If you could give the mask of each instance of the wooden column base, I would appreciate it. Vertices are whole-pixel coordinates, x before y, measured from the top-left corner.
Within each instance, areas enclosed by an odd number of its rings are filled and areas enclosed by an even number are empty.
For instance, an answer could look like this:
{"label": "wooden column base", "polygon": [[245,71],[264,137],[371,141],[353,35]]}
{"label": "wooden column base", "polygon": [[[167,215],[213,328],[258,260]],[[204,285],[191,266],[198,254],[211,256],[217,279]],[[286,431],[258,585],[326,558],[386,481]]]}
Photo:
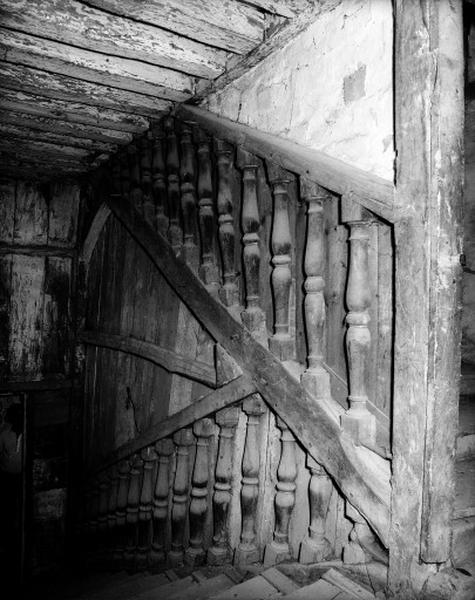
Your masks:
{"label": "wooden column base", "polygon": [[374,446],[376,442],[376,418],[366,409],[356,409],[350,408],[346,414],[341,416],[341,424],[342,428],[353,440],[356,445],[367,445]]}
{"label": "wooden column base", "polygon": [[243,566],[257,562],[259,562],[260,558],[260,554],[257,548],[255,547],[246,548],[246,547],[241,546],[236,549],[234,560],[234,564],[238,566]]}
{"label": "wooden column base", "polygon": [[323,561],[332,556],[333,551],[330,543],[325,538],[322,542],[318,542],[307,536],[302,542],[300,547],[299,562],[303,564],[310,564]]}
{"label": "wooden column base", "polygon": [[166,564],[166,559],[164,551],[160,550],[153,549],[153,546],[149,553],[148,558],[148,567],[149,571],[153,573],[157,573],[161,571],[165,568]]}
{"label": "wooden column base", "polygon": [[293,359],[295,356],[295,343],[293,338],[288,334],[274,334],[269,340],[269,348],[271,351],[279,360],[284,361]]}
{"label": "wooden column base", "polygon": [[268,337],[265,318],[265,315],[262,309],[258,307],[250,307],[240,313],[243,324],[253,336],[253,338],[266,348],[268,347]]}
{"label": "wooden column base", "polygon": [[184,563],[189,566],[195,567],[200,566],[204,564],[206,560],[206,555],[205,551],[201,548],[193,548],[189,547],[185,553],[184,559]]}
{"label": "wooden column base", "polygon": [[207,561],[209,565],[216,566],[223,565],[231,562],[231,554],[228,548],[222,548],[213,546],[209,549],[207,553]]}
{"label": "wooden column base", "polygon": [[184,553],[181,551],[176,551],[172,550],[168,553],[167,558],[168,566],[171,568],[176,568],[184,566]]}
{"label": "wooden column base", "polygon": [[268,544],[265,549],[264,558],[264,567],[266,568],[284,561],[285,560],[289,560],[291,557],[289,546],[287,543],[279,543],[274,540]]}

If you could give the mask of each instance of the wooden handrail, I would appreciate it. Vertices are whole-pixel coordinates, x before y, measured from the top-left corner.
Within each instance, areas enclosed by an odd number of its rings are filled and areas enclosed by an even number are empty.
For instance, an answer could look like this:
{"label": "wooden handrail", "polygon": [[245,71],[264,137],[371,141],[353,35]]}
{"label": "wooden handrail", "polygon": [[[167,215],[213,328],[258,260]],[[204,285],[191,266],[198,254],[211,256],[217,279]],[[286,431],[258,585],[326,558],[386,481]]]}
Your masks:
{"label": "wooden handrail", "polygon": [[109,348],[137,356],[157,364],[170,372],[176,373],[203,383],[208,386],[212,387],[216,387],[216,372],[214,366],[179,354],[169,349],[160,346],[156,344],[128,336],[92,331],[83,331],[80,335],[81,341],[87,344],[96,346]]}
{"label": "wooden handrail", "polygon": [[384,544],[387,544],[387,532],[389,521],[389,464],[371,452],[355,445],[341,433],[338,423],[325,403],[311,396],[287,370],[282,363],[252,337],[250,333],[230,315],[224,306],[210,296],[202,284],[183,260],[175,255],[167,241],[153,228],[124,197],[109,194],[110,186],[104,181],[103,197],[113,212],[136,241],[145,251],[177,294],[216,341],[220,343],[254,384],[257,390],[271,407],[291,428],[310,454],[328,470],[351,503],[365,516]]}
{"label": "wooden handrail", "polygon": [[251,153],[273,162],[290,171],[307,178],[336,194],[344,195],[390,222],[394,222],[397,217],[394,208],[394,187],[392,182],[346,163],[323,152],[305,147],[292,141],[247,126],[216,115],[199,107],[188,105],[180,105],[177,110],[177,115],[185,120],[195,121],[210,134],[239,146]]}

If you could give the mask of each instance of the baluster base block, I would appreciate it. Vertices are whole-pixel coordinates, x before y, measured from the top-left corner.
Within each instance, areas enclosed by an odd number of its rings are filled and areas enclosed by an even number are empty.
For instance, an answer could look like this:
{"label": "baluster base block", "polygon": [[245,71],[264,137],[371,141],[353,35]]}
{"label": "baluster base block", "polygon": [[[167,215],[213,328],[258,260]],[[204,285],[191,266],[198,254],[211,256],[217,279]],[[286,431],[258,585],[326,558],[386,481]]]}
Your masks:
{"label": "baluster base block", "polygon": [[184,553],[181,551],[174,551],[172,550],[168,553],[167,558],[168,566],[171,568],[176,568],[184,566]]}
{"label": "baluster base block", "polygon": [[276,334],[269,339],[269,349],[279,360],[283,361],[292,360],[295,356],[295,345],[294,340],[289,336],[285,336]]}
{"label": "baluster base block", "polygon": [[268,337],[264,312],[260,308],[257,307],[253,308],[249,308],[241,312],[242,323],[258,342],[266,348],[268,345]]}
{"label": "baluster base block", "polygon": [[184,562],[185,565],[195,567],[203,565],[205,563],[206,555],[205,551],[201,548],[192,548],[190,547],[185,551]]}
{"label": "baluster base block", "polygon": [[307,536],[302,542],[300,547],[299,562],[303,564],[310,564],[318,562],[322,562],[327,559],[332,557],[333,551],[332,547],[329,541],[325,538],[321,543],[319,543]]}
{"label": "baluster base block", "polygon": [[207,551],[207,561],[209,565],[214,566],[218,566],[227,564],[231,562],[231,553],[228,548],[212,547]]}
{"label": "baluster base block", "polygon": [[238,289],[236,283],[225,283],[219,291],[219,297],[221,301],[225,306],[230,307],[238,304],[239,298]]}
{"label": "baluster base block", "polygon": [[254,563],[260,561],[260,554],[258,549],[254,546],[247,546],[242,544],[238,546],[235,552],[234,560],[234,564],[238,566],[243,566]]}
{"label": "baluster base block", "polygon": [[163,570],[166,566],[166,559],[164,551],[156,550],[152,549],[149,554],[148,559],[148,567],[149,571],[153,573],[157,573]]}
{"label": "baluster base block", "polygon": [[328,372],[322,368],[317,370],[306,370],[301,376],[301,383],[308,393],[317,398],[330,398],[331,396],[330,380]]}
{"label": "baluster base block", "polygon": [[185,261],[192,271],[196,274],[198,274],[200,260],[199,251],[198,247],[194,244],[188,244],[185,242],[183,249],[183,256]]}
{"label": "baluster base block", "polygon": [[341,416],[341,427],[353,440],[356,445],[376,445],[376,418],[368,410],[362,411],[353,411],[350,409],[347,413]]}
{"label": "baluster base block", "polygon": [[265,549],[264,558],[263,563],[265,568],[266,568],[284,561],[290,559],[291,555],[289,545],[286,543],[279,543],[274,540],[268,544]]}

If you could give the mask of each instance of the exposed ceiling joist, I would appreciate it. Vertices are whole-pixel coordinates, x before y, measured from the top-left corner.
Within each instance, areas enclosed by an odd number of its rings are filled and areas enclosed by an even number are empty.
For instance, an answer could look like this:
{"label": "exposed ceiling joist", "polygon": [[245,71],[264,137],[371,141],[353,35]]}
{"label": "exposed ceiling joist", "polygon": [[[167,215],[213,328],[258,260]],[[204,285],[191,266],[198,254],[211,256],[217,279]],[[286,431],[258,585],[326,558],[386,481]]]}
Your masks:
{"label": "exposed ceiling joist", "polygon": [[167,95],[167,90],[174,90],[191,95],[194,88],[194,79],[180,72],[133,60],[111,56],[20,32],[0,28],[0,50],[3,59],[9,62],[20,64],[89,81],[139,93],[160,97]]}
{"label": "exposed ceiling joist", "polygon": [[262,9],[268,12],[282,16],[291,18],[295,16],[300,12],[316,2],[313,0],[243,0],[248,4]]}
{"label": "exposed ceiling joist", "polygon": [[132,133],[97,126],[74,122],[74,123],[57,119],[8,110],[2,110],[0,113],[0,124],[8,124],[28,128],[31,132],[36,132],[39,138],[43,132],[61,134],[73,139],[77,138],[114,144],[126,145],[132,141],[133,137]]}
{"label": "exposed ceiling joist", "polygon": [[107,142],[94,140],[86,138],[74,137],[55,132],[39,132],[26,126],[20,126],[13,124],[0,123],[0,137],[6,139],[13,140],[18,139],[23,142],[31,141],[32,142],[46,142],[51,144],[66,145],[84,149],[88,151],[96,151],[112,153],[118,150],[118,145]]}
{"label": "exposed ceiling joist", "polygon": [[134,0],[88,0],[88,4],[112,13],[157,26],[198,41],[239,54],[248,53],[263,39],[263,33],[265,25],[263,13],[254,7],[244,3],[219,0],[185,0],[142,0],[138,3]]}
{"label": "exposed ceiling joist", "polygon": [[23,3],[16,0],[2,0],[0,7],[0,19],[4,27],[103,53],[174,69],[200,77],[215,77],[220,74],[225,66],[227,53],[163,29],[159,30],[155,27],[98,10],[74,0],[29,0]]}
{"label": "exposed ceiling joist", "polygon": [[17,139],[13,140],[4,137],[0,139],[0,150],[10,150],[17,155],[21,154],[44,157],[53,156],[59,159],[86,159],[90,154],[88,150],[67,145],[63,145],[53,144],[46,142],[22,140]]}
{"label": "exposed ceiling joist", "polygon": [[[78,102],[149,116],[155,116],[161,112],[165,112],[173,105],[170,101],[151,96],[89,82],[59,74],[52,73],[29,67],[7,63],[0,61],[0,86],[15,90],[34,93],[41,89],[43,95],[48,97]],[[171,100],[183,100],[187,98],[186,94],[170,90]]]}
{"label": "exposed ceiling joist", "polygon": [[0,89],[0,109],[26,113],[51,118],[58,118],[64,121],[75,122],[129,132],[142,132],[148,129],[149,123],[147,119],[141,116],[83,104],[48,98],[43,96],[30,94],[6,89]]}

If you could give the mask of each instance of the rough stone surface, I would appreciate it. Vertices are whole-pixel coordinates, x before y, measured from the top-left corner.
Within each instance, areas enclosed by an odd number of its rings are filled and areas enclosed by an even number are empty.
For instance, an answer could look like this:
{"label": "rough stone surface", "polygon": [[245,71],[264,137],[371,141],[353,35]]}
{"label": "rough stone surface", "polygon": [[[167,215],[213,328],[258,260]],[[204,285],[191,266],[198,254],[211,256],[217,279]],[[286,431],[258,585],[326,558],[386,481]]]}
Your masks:
{"label": "rough stone surface", "polygon": [[222,116],[290,139],[303,145],[317,149],[386,178],[393,179],[393,111],[392,88],[392,8],[390,0],[345,0],[337,8],[319,17],[317,21],[283,48],[270,56],[243,76],[206,99],[205,104],[209,110]]}

